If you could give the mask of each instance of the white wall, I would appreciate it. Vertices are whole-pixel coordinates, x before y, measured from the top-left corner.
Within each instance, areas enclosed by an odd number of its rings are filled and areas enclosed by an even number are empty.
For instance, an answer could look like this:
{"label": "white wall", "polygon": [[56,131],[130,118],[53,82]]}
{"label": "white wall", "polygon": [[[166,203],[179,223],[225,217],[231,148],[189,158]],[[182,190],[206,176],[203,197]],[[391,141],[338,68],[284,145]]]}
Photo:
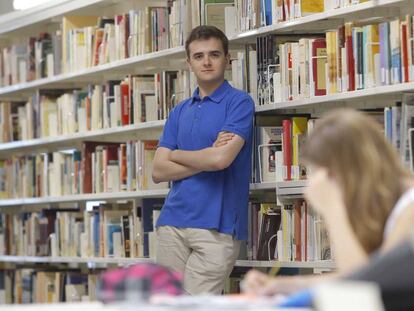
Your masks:
{"label": "white wall", "polygon": [[13,0],[0,0],[0,15],[3,14],[8,13],[14,10],[13,7]]}

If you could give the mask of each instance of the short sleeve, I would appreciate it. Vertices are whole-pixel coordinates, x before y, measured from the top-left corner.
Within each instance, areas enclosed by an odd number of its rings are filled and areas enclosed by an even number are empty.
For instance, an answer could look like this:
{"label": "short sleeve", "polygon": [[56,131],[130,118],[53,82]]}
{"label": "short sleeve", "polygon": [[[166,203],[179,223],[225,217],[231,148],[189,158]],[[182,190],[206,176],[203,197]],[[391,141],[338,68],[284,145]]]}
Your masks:
{"label": "short sleeve", "polygon": [[170,113],[168,117],[161,136],[159,142],[159,147],[163,147],[167,148],[171,150],[175,150],[178,148],[177,145],[178,126],[179,120],[179,112],[176,106]]}
{"label": "short sleeve", "polygon": [[250,96],[244,96],[240,99],[234,99],[230,105],[225,124],[221,130],[231,132],[240,136],[246,141],[251,137],[253,123],[254,109],[254,105],[253,101]]}

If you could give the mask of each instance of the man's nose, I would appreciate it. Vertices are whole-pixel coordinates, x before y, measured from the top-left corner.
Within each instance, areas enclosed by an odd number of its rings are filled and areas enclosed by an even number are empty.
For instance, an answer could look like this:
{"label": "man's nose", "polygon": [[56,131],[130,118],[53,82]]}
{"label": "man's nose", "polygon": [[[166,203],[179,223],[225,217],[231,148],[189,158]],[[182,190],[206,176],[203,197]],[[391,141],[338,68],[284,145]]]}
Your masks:
{"label": "man's nose", "polygon": [[211,60],[209,56],[210,55],[206,55],[205,57],[204,55],[203,61],[203,65],[207,66],[211,65]]}

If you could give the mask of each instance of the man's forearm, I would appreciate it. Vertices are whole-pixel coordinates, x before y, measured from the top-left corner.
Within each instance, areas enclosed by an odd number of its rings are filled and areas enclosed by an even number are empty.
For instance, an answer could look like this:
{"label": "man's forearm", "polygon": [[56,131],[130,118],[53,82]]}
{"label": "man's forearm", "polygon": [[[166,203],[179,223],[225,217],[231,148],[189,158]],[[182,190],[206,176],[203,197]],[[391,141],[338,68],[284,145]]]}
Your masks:
{"label": "man's forearm", "polygon": [[207,148],[195,151],[177,150],[172,151],[170,156],[170,160],[176,163],[196,169],[202,171],[216,171],[225,168],[221,167],[220,160],[220,155],[217,148],[209,147],[211,148]]}
{"label": "man's forearm", "polygon": [[198,170],[189,166],[182,165],[178,163],[171,161],[164,161],[154,166],[153,170],[153,174],[152,174],[154,182],[158,183],[161,182],[165,182],[179,180],[189,177],[201,172],[201,170]]}

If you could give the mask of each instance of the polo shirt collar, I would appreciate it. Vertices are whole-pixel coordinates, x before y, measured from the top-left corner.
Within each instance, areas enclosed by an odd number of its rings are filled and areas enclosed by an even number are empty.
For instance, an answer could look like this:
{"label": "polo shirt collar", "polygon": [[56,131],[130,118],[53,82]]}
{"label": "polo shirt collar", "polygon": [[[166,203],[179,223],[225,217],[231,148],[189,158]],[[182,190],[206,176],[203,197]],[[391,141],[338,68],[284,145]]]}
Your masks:
{"label": "polo shirt collar", "polygon": [[[220,102],[224,97],[231,87],[227,80],[224,80],[224,81],[211,95],[207,96],[210,100],[216,103],[220,103]],[[192,104],[196,101],[200,101],[201,99],[199,93],[199,87],[197,87],[194,92],[192,98]]]}

